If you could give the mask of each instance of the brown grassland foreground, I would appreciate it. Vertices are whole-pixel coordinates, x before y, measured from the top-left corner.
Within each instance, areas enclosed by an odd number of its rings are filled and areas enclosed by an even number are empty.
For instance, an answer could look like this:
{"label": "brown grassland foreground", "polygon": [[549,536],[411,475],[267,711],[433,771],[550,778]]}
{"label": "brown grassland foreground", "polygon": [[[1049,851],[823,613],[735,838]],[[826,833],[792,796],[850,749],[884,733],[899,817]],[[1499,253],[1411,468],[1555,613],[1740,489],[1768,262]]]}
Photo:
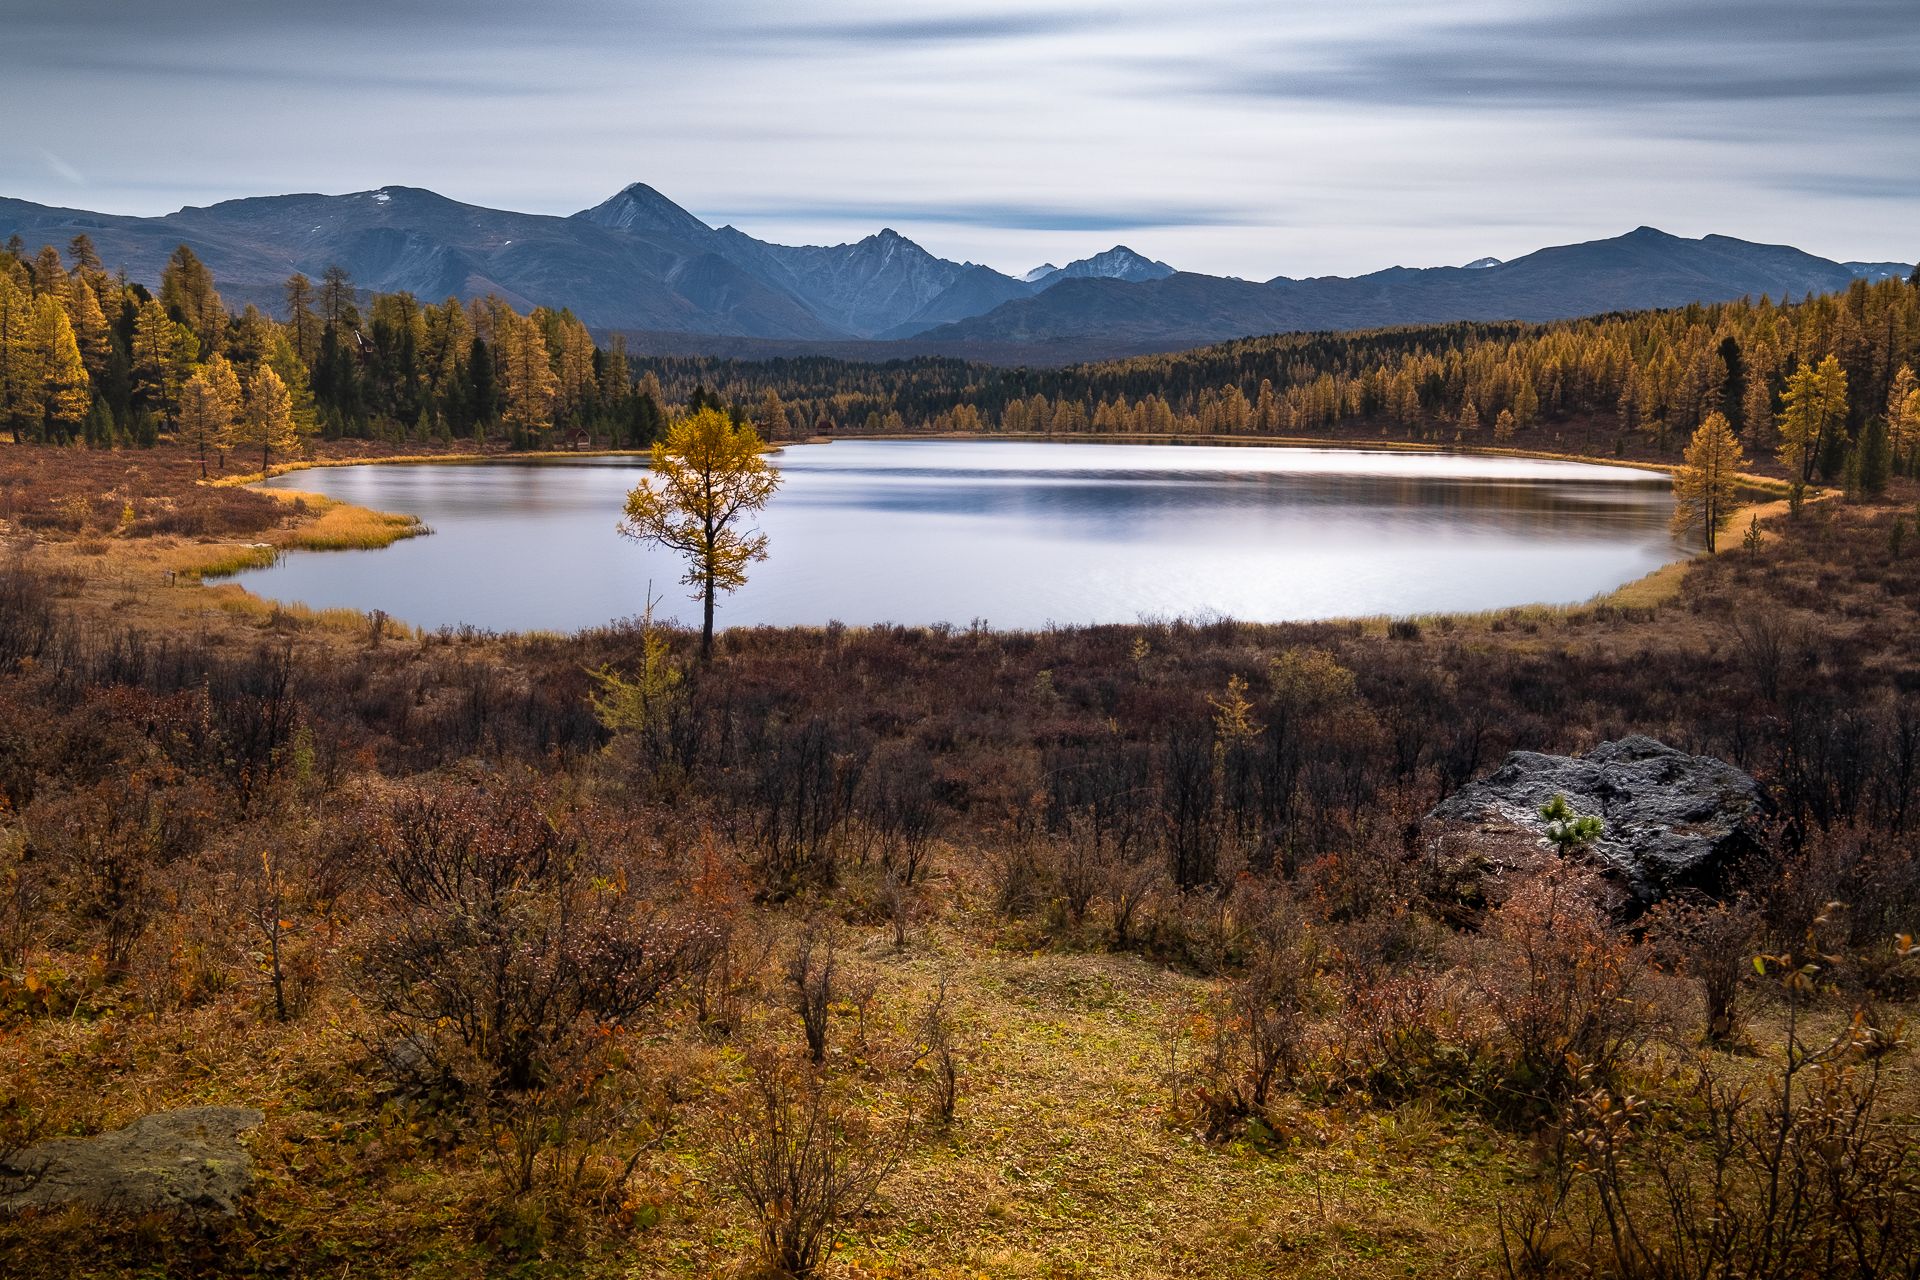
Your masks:
{"label": "brown grassland foreground", "polygon": [[[741,1276],[807,1269],[831,1277],[1236,1277],[1252,1275],[1920,1275],[1920,1099],[1904,1034],[1920,972],[1905,936],[1920,928],[1920,488],[1899,481],[1883,500],[1769,508],[1768,535],[1607,603],[1471,617],[1280,626],[1171,624],[1007,633],[941,628],[729,630],[703,670],[691,635],[619,627],[568,638],[439,634],[285,610],[192,578],[254,545],[374,545],[403,526],[229,486],[203,486],[181,452],[0,449],[0,1160],[41,1136],[98,1134],[156,1110],[209,1102],[259,1107],[267,1120],[248,1140],[260,1181],[234,1220],[100,1219],[70,1210],[0,1219],[0,1276]],[[1635,731],[1735,762],[1762,781],[1774,807],[1767,847],[1721,893],[1618,922],[1595,907],[1578,866],[1502,878],[1468,835],[1437,839],[1420,815],[1515,748],[1573,752]]]}

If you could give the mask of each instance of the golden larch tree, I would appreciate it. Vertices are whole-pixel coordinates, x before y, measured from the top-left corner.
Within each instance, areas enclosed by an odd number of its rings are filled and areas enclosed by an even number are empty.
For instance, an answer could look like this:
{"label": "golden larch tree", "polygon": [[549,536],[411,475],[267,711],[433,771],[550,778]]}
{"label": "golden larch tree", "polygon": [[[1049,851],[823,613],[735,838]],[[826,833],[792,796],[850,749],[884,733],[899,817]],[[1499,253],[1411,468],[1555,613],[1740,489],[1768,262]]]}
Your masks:
{"label": "golden larch tree", "polygon": [[38,348],[34,341],[33,301],[27,288],[0,268],[0,421],[11,430],[16,444],[23,438],[23,430],[32,423],[36,412],[36,396],[43,377]]}
{"label": "golden larch tree", "polygon": [[1773,383],[1774,367],[1771,349],[1763,345],[1750,353],[1742,405],[1742,423],[1747,439],[1756,449],[1762,447],[1775,423],[1773,403]]}
{"label": "golden larch tree", "polygon": [[97,381],[105,376],[112,358],[112,345],[109,324],[100,305],[96,291],[83,276],[76,275],[69,283],[66,299],[68,313],[82,357],[91,378]]}
{"label": "golden larch tree", "polygon": [[764,508],[780,485],[780,476],[762,457],[763,442],[751,423],[736,424],[727,413],[709,407],[671,425],[665,438],[651,448],[652,474],[629,492],[618,531],[624,536],[679,552],[689,563],[683,582],[695,588],[693,597],[704,604],[701,656],[704,662],[711,657],[716,595],[745,584],[747,565],[767,557],[767,535],[736,527],[743,516]]}
{"label": "golden larch tree", "polygon": [[64,436],[76,431],[85,420],[92,403],[91,384],[72,328],[61,300],[51,293],[44,293],[35,302],[34,341],[40,352],[41,381],[37,396],[43,424],[52,435]]}
{"label": "golden larch tree", "polygon": [[294,349],[304,363],[310,365],[319,354],[320,324],[314,312],[314,290],[311,280],[302,273],[294,273],[284,284],[284,295]]}
{"label": "golden larch tree", "polygon": [[754,416],[756,423],[768,441],[786,440],[792,432],[785,405],[775,388],[768,387]]}
{"label": "golden larch tree", "polygon": [[555,382],[554,398],[559,416],[570,426],[578,426],[585,422],[592,410],[597,392],[593,363],[594,343],[588,330],[569,310],[556,313],[536,313]]}
{"label": "golden larch tree", "polygon": [[1676,505],[1673,522],[1676,533],[1700,532],[1707,552],[1715,552],[1717,535],[1730,516],[1737,497],[1738,476],[1746,461],[1737,438],[1725,414],[1713,410],[1694,433],[1686,449],[1682,466],[1675,472],[1673,487]]}
{"label": "golden larch tree", "polygon": [[176,433],[183,442],[196,450],[202,478],[206,477],[206,454],[209,449],[225,449],[235,438],[235,422],[242,400],[238,379],[230,363],[217,353],[204,365],[197,368],[182,387]]}
{"label": "golden larch tree", "polygon": [[1920,442],[1920,381],[1910,365],[1902,364],[1895,373],[1890,386],[1886,415],[1890,440],[1897,464],[1904,464],[1914,445]]}
{"label": "golden larch tree", "polygon": [[1829,355],[1817,365],[1803,363],[1789,379],[1782,397],[1783,409],[1777,422],[1780,435],[1779,459],[1783,467],[1803,483],[1811,481],[1817,462],[1836,435],[1843,439],[1848,412],[1848,377],[1836,358]]}
{"label": "golden larch tree", "polygon": [[236,439],[239,444],[260,449],[262,473],[269,471],[272,451],[292,449],[297,437],[291,396],[282,378],[269,366],[261,366],[252,375],[236,426]]}
{"label": "golden larch tree", "polygon": [[497,374],[502,386],[505,409],[502,419],[509,427],[532,436],[539,436],[550,428],[559,381],[552,369],[548,350],[539,326],[532,320],[503,309],[496,318]]}
{"label": "golden larch tree", "polygon": [[203,351],[219,351],[223,348],[227,314],[211,272],[186,244],[181,244],[175,249],[162,273],[160,302],[194,333]]}
{"label": "golden larch tree", "polygon": [[168,418],[172,417],[183,377],[180,368],[182,339],[186,332],[173,322],[158,301],[150,299],[137,310],[131,346],[132,381],[135,397],[146,407]]}

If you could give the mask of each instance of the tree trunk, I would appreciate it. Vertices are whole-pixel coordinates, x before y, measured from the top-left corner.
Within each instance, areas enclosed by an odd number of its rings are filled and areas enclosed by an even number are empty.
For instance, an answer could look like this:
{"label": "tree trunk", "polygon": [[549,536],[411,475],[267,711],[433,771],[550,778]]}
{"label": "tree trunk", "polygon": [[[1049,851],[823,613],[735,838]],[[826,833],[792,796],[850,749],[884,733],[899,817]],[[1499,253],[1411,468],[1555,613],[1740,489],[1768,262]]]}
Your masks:
{"label": "tree trunk", "polygon": [[703,663],[710,662],[713,644],[715,603],[714,598],[714,585],[712,573],[709,571],[705,579],[704,596],[704,619],[701,650],[701,659]]}

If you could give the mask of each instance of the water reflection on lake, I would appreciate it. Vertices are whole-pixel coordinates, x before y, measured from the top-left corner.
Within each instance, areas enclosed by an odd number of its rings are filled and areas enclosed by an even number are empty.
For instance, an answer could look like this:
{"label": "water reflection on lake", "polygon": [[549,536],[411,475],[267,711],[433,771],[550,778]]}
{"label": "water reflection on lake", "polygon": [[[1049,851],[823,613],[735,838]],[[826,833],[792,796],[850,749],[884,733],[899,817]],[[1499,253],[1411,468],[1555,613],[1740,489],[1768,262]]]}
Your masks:
{"label": "water reflection on lake", "polygon": [[[1533,602],[1576,603],[1684,555],[1667,531],[1673,504],[1665,475],[1623,468],[1525,459],[1354,450],[977,441],[846,441],[790,448],[776,457],[785,485],[757,523],[771,537],[771,555],[718,610],[722,625],[985,621],[1004,628],[1217,615],[1260,621],[1484,609]],[[374,552],[294,552],[273,567],[241,575],[248,588],[270,599],[383,611],[421,626],[573,630],[639,612],[650,580],[664,615],[697,625],[700,611],[677,582],[684,567],[669,554],[619,539],[613,525],[642,464],[624,458],[557,462],[362,466],[296,472],[267,483],[421,517],[435,533]]]}

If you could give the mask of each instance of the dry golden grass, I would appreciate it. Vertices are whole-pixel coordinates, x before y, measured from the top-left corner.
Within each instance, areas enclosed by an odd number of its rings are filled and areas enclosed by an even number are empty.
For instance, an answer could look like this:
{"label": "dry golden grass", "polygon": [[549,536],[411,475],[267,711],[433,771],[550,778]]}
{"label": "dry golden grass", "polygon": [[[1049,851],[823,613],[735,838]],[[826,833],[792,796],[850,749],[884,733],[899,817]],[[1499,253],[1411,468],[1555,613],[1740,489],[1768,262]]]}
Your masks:
{"label": "dry golden grass", "polygon": [[[341,633],[366,638],[372,634],[373,615],[349,608],[316,608],[295,602],[280,602],[256,596],[237,584],[228,583],[204,588],[200,596],[228,617],[251,622],[268,629]],[[385,639],[419,639],[420,629],[384,615],[380,620],[380,636]]]}
{"label": "dry golden grass", "polygon": [[[884,1068],[943,980],[964,1061],[962,1098],[953,1127],[918,1126],[897,1168],[820,1273],[824,1280],[1230,1280],[1250,1276],[1480,1276],[1498,1271],[1495,1205],[1527,1174],[1528,1135],[1430,1099],[1391,1105],[1286,1095],[1270,1142],[1208,1145],[1176,1120],[1165,1076],[1165,1031],[1183,1022],[1207,984],[1130,955],[1027,950],[977,903],[962,850],[942,856],[939,917],[897,949],[883,927],[845,929],[842,980],[874,991],[864,1018],[843,1001],[831,1021],[829,1069],[889,1115],[910,1104],[910,1080]],[[0,1225],[0,1268],[20,1280],[50,1280],[83,1263],[93,1276],[338,1274],[456,1280],[506,1274],[629,1277],[748,1276],[751,1224],[726,1187],[707,1135],[738,1068],[737,1045],[706,1038],[679,1013],[634,1038],[628,1060],[646,1089],[673,1096],[662,1140],[621,1139],[611,1158],[638,1152],[624,1210],[572,1220],[565,1232],[520,1256],[498,1236],[502,1199],[479,1132],[449,1111],[385,1099],[367,1048],[379,1035],[344,990],[327,990],[291,1025],[269,1019],[264,988],[244,978],[200,1003],[151,1015],[130,992],[121,1007],[0,1040],[0,1072],[45,1105],[57,1131],[98,1133],[157,1109],[206,1104],[259,1106],[268,1120],[249,1140],[260,1178],[243,1221],[217,1229],[218,1253],[197,1260],[195,1234],[65,1216]],[[802,1037],[771,970],[745,1036],[797,1057]],[[1653,1089],[1690,1056],[1679,1032],[1671,1048],[1650,1052],[1639,1075]],[[1779,1016],[1751,1005],[1749,1028],[1761,1052],[1778,1050]],[[1831,1034],[1845,1018],[1827,1009],[1811,1031]],[[1727,1070],[1762,1070],[1756,1058],[1724,1060]],[[1902,1096],[1911,1098],[1912,1073],[1896,1062]],[[763,927],[783,933],[793,920],[769,913]]]}
{"label": "dry golden grass", "polygon": [[303,504],[308,511],[318,513],[289,529],[275,542],[282,550],[377,550],[405,538],[427,534],[431,531],[412,515],[382,512],[347,504],[321,495],[282,490],[267,490],[283,501]]}
{"label": "dry golden grass", "polygon": [[[1322,1106],[1289,1097],[1275,1143],[1207,1145],[1171,1119],[1161,1042],[1205,985],[1132,956],[1029,952],[1003,944],[996,920],[974,910],[948,880],[951,912],[898,951],[881,928],[846,933],[843,973],[875,987],[862,1045],[852,1008],[841,1005],[831,1027],[830,1067],[891,1114],[908,1103],[905,1081],[875,1072],[945,979],[965,1065],[956,1124],[918,1127],[899,1166],[821,1273],[825,1280],[991,1277],[995,1280],[1224,1280],[1251,1275],[1405,1276],[1485,1273],[1496,1245],[1487,1205],[1522,1163],[1524,1144],[1428,1106]],[[148,1018],[137,1007],[0,1041],[0,1070],[46,1103],[58,1130],[98,1133],[157,1109],[216,1103],[261,1107],[268,1121],[250,1140],[260,1179],[245,1220],[224,1235],[218,1273],[252,1275],[352,1258],[352,1276],[442,1278],[496,1276],[507,1263],[488,1234],[501,1197],[475,1131],[422,1108],[384,1106],[360,1036],[371,1029],[345,993],[331,991],[290,1026],[270,1021],[261,989],[242,984],[199,1005]],[[678,1019],[637,1040],[632,1053],[640,1073],[679,1096],[667,1140],[640,1153],[628,1199],[635,1216],[587,1221],[528,1261],[529,1275],[562,1273],[586,1278],[744,1275],[752,1244],[748,1220],[725,1187],[706,1135],[737,1061]],[[77,1215],[0,1227],[0,1263],[21,1280],[67,1275],[83,1258],[99,1277],[173,1273],[191,1258],[189,1237],[97,1225]],[[750,1034],[794,1055],[802,1043],[797,1020],[780,1008],[772,972]]]}

